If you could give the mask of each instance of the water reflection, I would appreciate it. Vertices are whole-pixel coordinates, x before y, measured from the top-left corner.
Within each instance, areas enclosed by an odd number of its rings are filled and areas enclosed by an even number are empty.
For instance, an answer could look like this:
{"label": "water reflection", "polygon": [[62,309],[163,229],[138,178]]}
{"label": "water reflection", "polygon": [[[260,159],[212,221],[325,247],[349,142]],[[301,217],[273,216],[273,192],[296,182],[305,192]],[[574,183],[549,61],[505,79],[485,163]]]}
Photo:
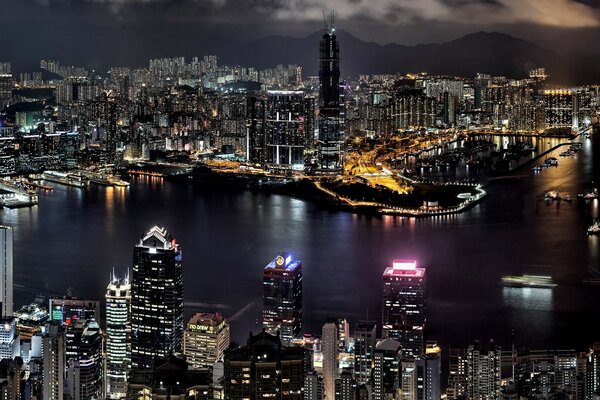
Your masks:
{"label": "water reflection", "polygon": [[553,289],[549,288],[522,288],[504,287],[502,291],[503,303],[506,307],[523,310],[542,311],[552,311],[554,306],[553,297]]}

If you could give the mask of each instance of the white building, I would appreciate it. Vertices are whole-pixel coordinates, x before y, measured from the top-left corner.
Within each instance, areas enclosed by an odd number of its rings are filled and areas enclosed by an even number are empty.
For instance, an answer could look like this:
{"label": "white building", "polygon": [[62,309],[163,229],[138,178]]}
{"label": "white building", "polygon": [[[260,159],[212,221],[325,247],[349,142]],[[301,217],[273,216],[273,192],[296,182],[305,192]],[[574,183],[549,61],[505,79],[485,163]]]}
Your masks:
{"label": "white building", "polygon": [[196,369],[211,367],[219,360],[222,360],[224,352],[230,344],[230,328],[225,318],[220,313],[196,313],[190,320],[187,325],[184,335],[184,352],[186,360],[191,368]]}
{"label": "white building", "polygon": [[131,285],[128,278],[122,279],[117,279],[113,273],[106,292],[106,358],[107,363],[106,374],[107,392],[110,399],[117,399],[125,397],[127,388],[127,373],[129,369],[131,361]]}
{"label": "white building", "polygon": [[5,226],[0,226],[0,285],[1,317],[9,317],[13,316],[13,228]]}

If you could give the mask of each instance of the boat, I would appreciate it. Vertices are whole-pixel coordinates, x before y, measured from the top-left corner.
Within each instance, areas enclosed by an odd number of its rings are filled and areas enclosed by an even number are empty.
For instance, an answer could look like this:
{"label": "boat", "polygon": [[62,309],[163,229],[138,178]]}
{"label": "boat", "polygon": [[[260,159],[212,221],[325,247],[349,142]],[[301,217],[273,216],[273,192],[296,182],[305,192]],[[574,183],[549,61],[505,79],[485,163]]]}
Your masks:
{"label": "boat", "polygon": [[502,285],[510,287],[517,287],[521,288],[525,287],[540,288],[552,288],[558,286],[553,281],[551,276],[533,275],[529,275],[513,276],[509,275],[502,278]]}
{"label": "boat", "polygon": [[90,182],[101,185],[106,186],[113,186],[112,182],[106,176],[102,175],[89,175],[89,178]]}
{"label": "boat", "polygon": [[579,194],[578,197],[582,198],[585,200],[590,200],[597,199],[598,197],[598,190],[599,189],[595,188],[590,192],[587,192]]}
{"label": "boat", "polygon": [[587,231],[588,235],[600,235],[600,220],[596,220],[593,224],[588,227]]}
{"label": "boat", "polygon": [[47,170],[42,173],[42,178],[47,181],[54,182],[66,185],[75,187],[84,188],[89,185],[89,179],[83,175],[78,173],[66,173],[55,171]]}
{"label": "boat", "polygon": [[113,186],[118,187],[129,187],[130,185],[130,183],[126,181],[120,179],[114,176],[110,176],[112,177],[109,177],[109,180]]}
{"label": "boat", "polygon": [[560,200],[560,195],[558,190],[553,190],[546,192],[544,196],[545,199],[556,200]]}

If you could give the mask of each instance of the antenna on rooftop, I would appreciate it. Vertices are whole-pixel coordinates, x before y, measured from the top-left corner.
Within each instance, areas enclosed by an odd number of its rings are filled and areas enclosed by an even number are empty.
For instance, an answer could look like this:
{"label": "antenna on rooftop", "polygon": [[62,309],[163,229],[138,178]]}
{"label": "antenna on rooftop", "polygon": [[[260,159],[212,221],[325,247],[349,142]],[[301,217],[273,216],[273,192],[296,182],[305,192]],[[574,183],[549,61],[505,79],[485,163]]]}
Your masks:
{"label": "antenna on rooftop", "polygon": [[334,32],[335,30],[334,17],[335,16],[334,13],[333,9],[330,13],[331,27],[331,32]]}
{"label": "antenna on rooftop", "polygon": [[326,32],[328,29],[327,21],[325,11],[326,10],[322,10],[323,14],[324,28]]}

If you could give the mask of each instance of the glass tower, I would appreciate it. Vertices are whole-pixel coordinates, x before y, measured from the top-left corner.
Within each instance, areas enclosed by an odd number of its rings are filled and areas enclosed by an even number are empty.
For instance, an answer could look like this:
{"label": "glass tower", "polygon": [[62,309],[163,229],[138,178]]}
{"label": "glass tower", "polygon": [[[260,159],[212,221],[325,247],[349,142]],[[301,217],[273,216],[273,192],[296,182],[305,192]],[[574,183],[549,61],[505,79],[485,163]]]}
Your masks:
{"label": "glass tower", "polygon": [[138,244],[134,246],[133,257],[133,271],[131,287],[132,368],[136,369],[149,368],[153,367],[154,358],[165,358],[171,353],[181,353],[183,341],[183,302],[182,250],[180,246],[173,237],[169,235],[165,229],[155,226],[142,236]]}
{"label": "glass tower", "polygon": [[421,355],[424,351],[423,332],[425,324],[425,269],[417,267],[416,260],[394,260],[391,266],[386,269],[383,275],[383,311],[382,316],[383,336],[392,338],[402,343],[403,355],[414,357]]}
{"label": "glass tower", "polygon": [[280,334],[281,340],[284,345],[289,345],[292,339],[301,337],[302,333],[302,261],[294,261],[289,253],[281,253],[264,268],[263,275],[263,328],[272,335]]}

